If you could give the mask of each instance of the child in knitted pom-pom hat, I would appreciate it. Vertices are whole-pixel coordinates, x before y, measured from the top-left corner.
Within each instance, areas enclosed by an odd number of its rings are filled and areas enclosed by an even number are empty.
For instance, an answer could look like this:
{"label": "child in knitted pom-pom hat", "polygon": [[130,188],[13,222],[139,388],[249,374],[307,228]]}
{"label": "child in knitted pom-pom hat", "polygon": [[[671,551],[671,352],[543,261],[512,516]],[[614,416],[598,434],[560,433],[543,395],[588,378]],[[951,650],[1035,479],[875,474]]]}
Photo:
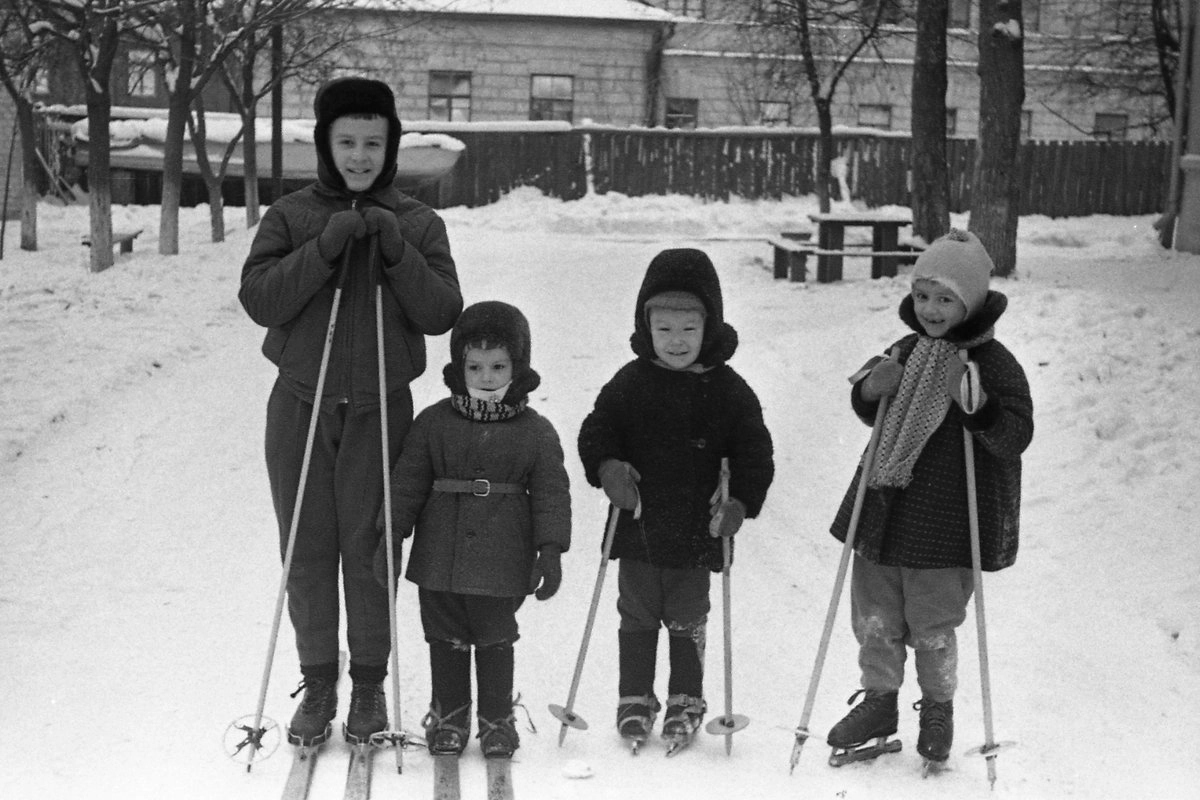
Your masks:
{"label": "child in knitted pom-pom hat", "polygon": [[[382,330],[386,362],[389,463],[394,462],[413,414],[409,385],[426,367],[425,337],[448,332],[462,308],[462,296],[444,221],[431,208],[399,192],[394,184],[401,127],[391,89],[379,80],[345,76],[322,85],[314,98],[317,181],[276,200],[262,217],[242,271],[239,298],[251,319],[268,329],[261,350],[279,369],[266,412],[266,464],[283,553],[290,537],[300,475],[307,475],[287,582],[288,606],[298,652],[304,696],[287,729],[290,741],[309,745],[326,739],[336,716],[341,596],[345,598],[345,625],[353,686],[344,731],[352,741],[365,741],[388,726],[383,686],[390,654],[388,591],[379,585],[354,548],[355,533],[372,527],[384,494],[377,326]],[[305,464],[309,423],[316,414],[316,434]],[[370,237],[378,239],[378,263],[368,263]],[[331,343],[326,345],[336,298],[340,298]],[[315,397],[322,364],[327,369],[321,397]],[[376,288],[380,286],[381,318],[375,319]]]}
{"label": "child in knitted pom-pom hat", "polygon": [[[711,573],[723,569],[723,537],[733,537],[744,519],[758,516],[774,475],[773,448],[757,395],[728,363],[738,344],[736,332],[724,319],[719,277],[707,254],[696,249],[670,249],[653,257],[637,297],[631,346],[636,356],[601,388],[593,409],[582,424],[577,445],[589,484],[603,488],[613,506],[621,510],[610,557],[619,559],[619,682],[617,724],[622,735],[640,742],[648,736],[660,706],[654,690],[658,636],[662,626],[668,630],[670,673],[662,735],[669,739],[691,736],[704,715],[703,662]],[[729,499],[722,502],[719,487],[722,457],[730,461]]]}
{"label": "child in knitted pom-pom hat", "polygon": [[[978,237],[955,229],[930,245],[913,266],[911,292],[900,304],[899,316],[914,332],[894,343],[887,358],[874,358],[852,378],[851,404],[858,417],[872,425],[881,398],[890,397],[871,474],[856,473],[830,531],[844,542],[860,480],[868,481],[856,532],[851,591],[852,627],[859,644],[862,691],[866,698],[829,732],[828,743],[838,750],[850,750],[898,730],[898,698],[908,646],[914,650],[917,681],[921,689],[918,752],[933,763],[947,759],[953,734],[952,700],[956,687],[956,629],[965,619],[967,602],[974,591],[963,428],[973,435],[983,570],[995,571],[1013,565],[1017,553],[1022,455],[1033,434],[1032,403],[1025,373],[1011,352],[994,338],[994,326],[1006,307],[1006,296],[988,288],[993,263]],[[965,391],[962,353],[978,368],[978,391]]]}
{"label": "child in knitted pom-pom hat", "polygon": [[[569,484],[559,438],[550,422],[528,405],[530,393],[540,385],[540,375],[530,367],[531,337],[527,318],[515,307],[499,301],[484,301],[465,308],[450,336],[450,360],[443,372],[450,395],[422,411],[412,425],[392,476],[394,554],[402,538],[413,535],[406,577],[417,585],[422,624],[429,649],[432,697],[425,723],[428,747],[434,755],[459,755],[465,746],[470,727],[472,650],[475,658],[480,746],[487,758],[510,758],[520,743],[513,719],[514,644],[518,638],[517,611],[529,593],[545,601],[557,592],[561,578],[560,555],[569,548],[571,523]],[[374,553],[374,568],[381,585],[387,586],[386,541],[365,543]]]}

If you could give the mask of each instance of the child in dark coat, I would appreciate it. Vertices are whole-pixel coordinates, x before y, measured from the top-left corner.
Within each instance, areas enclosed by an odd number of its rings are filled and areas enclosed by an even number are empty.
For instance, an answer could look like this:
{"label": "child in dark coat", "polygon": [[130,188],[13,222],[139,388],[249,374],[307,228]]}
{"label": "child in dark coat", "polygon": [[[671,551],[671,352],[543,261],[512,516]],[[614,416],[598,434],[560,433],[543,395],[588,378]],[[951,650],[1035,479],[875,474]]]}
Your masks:
{"label": "child in dark coat", "polygon": [[[288,727],[289,740],[306,745],[324,741],[336,715],[339,648],[339,566],[344,587],[352,696],[344,731],[351,740],[365,740],[388,726],[384,689],[391,642],[387,591],[378,585],[355,549],[356,533],[372,529],[382,498],[383,474],[375,309],[376,285],[382,270],[382,326],[385,345],[390,459],[395,460],[413,413],[409,383],[425,370],[425,337],[449,331],[463,305],[445,226],[434,210],[398,192],[393,184],[401,129],[391,90],[383,82],[347,77],[325,84],[316,94],[314,140],[318,158],[318,181],[277,200],[263,216],[242,271],[239,299],[252,320],[268,329],[262,350],[280,370],[266,410],[266,461],[283,552],[287,545],[312,414],[319,414],[287,585],[289,615],[294,628],[305,694]],[[346,270],[322,396],[314,397],[342,263]],[[381,264],[368,264],[368,236],[377,236]]]}
{"label": "child in dark coat", "polygon": [[[641,741],[648,736],[660,707],[654,689],[659,628],[668,630],[670,674],[663,738],[690,737],[707,711],[703,695],[703,663],[711,573],[723,569],[722,537],[733,537],[744,520],[758,515],[774,473],[772,442],[757,397],[745,380],[726,363],[737,347],[736,331],[724,321],[719,277],[706,253],[692,248],[661,251],[650,263],[637,298],[631,344],[637,358],[623,366],[600,392],[578,435],[579,453],[590,485],[602,487],[620,515],[610,557],[619,560],[619,693],[617,724],[622,735]],[[729,499],[722,503],[719,483],[722,458],[730,462]]]}
{"label": "child in dark coat", "polygon": [[[392,476],[394,537],[414,536],[405,577],[418,585],[421,617],[430,656],[432,700],[425,722],[429,750],[434,754],[461,754],[469,737],[471,697],[471,652],[474,648],[481,750],[490,758],[510,758],[520,742],[513,721],[514,644],[519,637],[516,613],[528,593],[544,601],[555,594],[561,581],[560,555],[570,547],[570,488],[560,441],[551,423],[528,405],[528,394],[539,386],[540,376],[530,366],[531,333],[524,315],[512,305],[490,300],[466,308],[449,338],[451,359],[443,374],[451,395],[422,411],[413,423]],[[375,544],[374,572],[386,587],[386,542]]]}
{"label": "child in dark coat", "polygon": [[[862,702],[830,731],[827,743],[847,754],[871,740],[891,736],[898,728],[898,690],[902,682],[907,646],[914,649],[917,680],[921,690],[918,753],[931,762],[946,761],[952,743],[957,657],[955,629],[965,620],[967,603],[974,590],[963,430],[971,432],[974,443],[982,569],[994,571],[1013,565],[1017,552],[1022,454],[1033,437],[1032,402],[1025,374],[1015,357],[994,337],[994,326],[1006,307],[1006,296],[987,287],[993,264],[978,237],[956,229],[933,243],[917,260],[912,275],[912,291],[900,304],[900,318],[915,332],[894,343],[895,357],[873,359],[855,378],[850,400],[856,414],[871,425],[882,397],[890,397],[871,474],[864,478],[859,467],[830,530],[844,542],[860,479],[868,481],[856,533],[851,588],[851,613],[862,675]],[[964,396],[964,352],[978,371],[977,397]]]}

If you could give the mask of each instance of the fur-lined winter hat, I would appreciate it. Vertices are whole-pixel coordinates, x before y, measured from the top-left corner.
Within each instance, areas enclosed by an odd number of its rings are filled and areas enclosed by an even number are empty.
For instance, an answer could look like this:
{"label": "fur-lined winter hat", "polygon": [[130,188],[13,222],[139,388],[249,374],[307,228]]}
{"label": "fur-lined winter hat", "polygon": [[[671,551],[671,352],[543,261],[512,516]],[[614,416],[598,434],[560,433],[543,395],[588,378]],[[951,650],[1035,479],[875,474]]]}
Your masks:
{"label": "fur-lined winter hat", "polygon": [[358,77],[347,77],[328,81],[318,91],[314,100],[315,125],[314,140],[318,156],[318,175],[322,182],[336,189],[346,190],[344,179],[333,164],[331,145],[329,136],[331,126],[337,118],[350,114],[378,115],[389,122],[384,165],[368,192],[391,184],[396,176],[396,162],[402,126],[396,111],[394,94],[386,84],[377,80]]}
{"label": "fur-lined winter hat", "polygon": [[708,368],[726,362],[735,352],[738,341],[736,331],[724,321],[722,295],[718,274],[707,254],[696,248],[666,249],[654,257],[648,267],[638,294],[635,316],[635,330],[630,339],[632,350],[640,357],[654,359],[655,355],[648,321],[649,309],[670,307],[675,310],[699,310],[705,314],[705,328],[698,363]]}
{"label": "fur-lined winter hat", "polygon": [[925,279],[932,280],[950,289],[963,303],[966,308],[966,318],[970,318],[982,308],[987,297],[990,276],[995,265],[976,234],[953,228],[948,233],[934,241],[917,259],[911,275],[912,280]]}
{"label": "fur-lined winter hat", "polygon": [[531,349],[531,335],[528,321],[521,311],[514,306],[500,301],[483,301],[471,305],[462,312],[452,330],[450,338],[450,362],[443,369],[444,382],[454,394],[465,395],[467,391],[465,380],[465,352],[468,347],[486,344],[488,348],[505,347],[512,362],[512,383],[502,402],[514,406],[540,385],[540,375],[530,367]]}

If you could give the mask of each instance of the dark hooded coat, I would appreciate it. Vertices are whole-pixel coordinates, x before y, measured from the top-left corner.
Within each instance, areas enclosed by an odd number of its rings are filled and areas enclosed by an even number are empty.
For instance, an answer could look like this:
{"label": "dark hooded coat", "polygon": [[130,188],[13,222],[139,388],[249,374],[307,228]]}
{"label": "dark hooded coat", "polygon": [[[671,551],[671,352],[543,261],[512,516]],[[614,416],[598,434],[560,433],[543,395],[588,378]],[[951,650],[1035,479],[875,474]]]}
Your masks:
{"label": "dark hooded coat", "polygon": [[[252,320],[268,329],[262,348],[265,356],[278,366],[281,379],[296,396],[312,401],[335,294],[339,264],[323,260],[316,243],[332,214],[352,208],[382,207],[395,214],[406,245],[400,262],[383,265],[383,326],[388,392],[402,390],[426,369],[425,335],[440,335],[450,329],[462,308],[462,296],[444,222],[431,208],[399,192],[394,185],[400,129],[390,88],[377,81],[349,77],[325,84],[315,99],[318,181],[279,199],[264,213],[242,271],[239,299]],[[378,407],[378,376],[375,311],[377,274],[367,262],[368,240],[352,241],[322,400],[327,408],[346,401],[353,409]],[[336,117],[355,112],[378,113],[390,123],[383,172],[366,192],[350,193],[331,160],[328,131]]]}
{"label": "dark hooded coat", "polygon": [[[774,475],[773,447],[757,396],[743,378],[726,363],[738,347],[736,332],[725,320],[718,276],[707,256],[697,249],[664,250],[651,262],[638,293],[631,346],[637,358],[623,366],[601,390],[589,415],[582,423],[577,445],[589,484],[600,487],[599,465],[608,458],[629,462],[640,474],[641,519],[636,521],[631,513],[621,513],[610,557],[630,558],[661,567],[721,570],[723,563],[722,543],[709,535],[710,499],[718,486],[721,459],[728,456],[731,466],[730,495],[745,504],[749,519],[758,515]],[[657,364],[644,306],[651,296],[670,290],[689,291],[701,299],[707,311],[698,371],[676,371]]]}
{"label": "dark hooded coat", "polygon": [[[538,385],[538,375],[531,367],[529,325],[519,310],[504,303],[490,301],[469,306],[463,313],[450,336],[451,360],[444,373],[452,394],[465,395],[462,346],[481,337],[506,345],[513,362],[513,383],[503,403],[511,408],[509,414],[468,418],[447,397],[424,410],[414,420],[393,473],[392,486],[394,532],[400,537],[414,533],[406,574],[407,579],[428,590],[499,597],[523,596],[531,592],[530,580],[537,549],[550,543],[565,551],[570,547],[571,523],[569,482],[560,441],[551,423],[526,404],[527,394]],[[517,484],[526,487],[527,494],[493,493],[482,497],[470,493],[433,491],[437,478]]]}
{"label": "dark hooded coat", "polygon": [[[1033,435],[1033,407],[1026,375],[1013,354],[993,338],[969,350],[969,358],[978,365],[987,402],[975,415],[967,415],[953,402],[941,425],[931,435],[914,466],[911,482],[905,488],[867,488],[855,538],[855,550],[870,561],[883,565],[916,568],[972,567],[963,428],[973,433],[982,569],[992,572],[1014,564],[1018,549],[1021,484],[1021,457]],[[948,334],[949,341],[970,341],[993,327],[1007,306],[1005,295],[990,290],[981,311]],[[910,296],[901,301],[900,318],[916,332],[896,341],[901,362],[906,361],[923,333]],[[837,539],[845,541],[861,474],[861,461],[830,530]],[[851,403],[856,414],[868,425],[873,423],[878,404],[863,401],[860,390],[863,377],[851,389]]]}

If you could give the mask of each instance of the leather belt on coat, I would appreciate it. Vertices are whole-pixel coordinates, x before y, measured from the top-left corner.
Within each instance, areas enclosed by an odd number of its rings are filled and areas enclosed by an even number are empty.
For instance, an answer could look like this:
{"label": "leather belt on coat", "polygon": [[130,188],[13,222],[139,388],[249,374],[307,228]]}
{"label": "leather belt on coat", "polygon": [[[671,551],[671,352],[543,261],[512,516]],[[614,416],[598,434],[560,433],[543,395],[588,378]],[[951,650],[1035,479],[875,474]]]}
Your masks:
{"label": "leather belt on coat", "polygon": [[479,497],[485,497],[491,494],[525,494],[527,490],[523,484],[494,482],[484,479],[465,480],[440,478],[433,481],[433,491],[452,493],[469,493]]}

